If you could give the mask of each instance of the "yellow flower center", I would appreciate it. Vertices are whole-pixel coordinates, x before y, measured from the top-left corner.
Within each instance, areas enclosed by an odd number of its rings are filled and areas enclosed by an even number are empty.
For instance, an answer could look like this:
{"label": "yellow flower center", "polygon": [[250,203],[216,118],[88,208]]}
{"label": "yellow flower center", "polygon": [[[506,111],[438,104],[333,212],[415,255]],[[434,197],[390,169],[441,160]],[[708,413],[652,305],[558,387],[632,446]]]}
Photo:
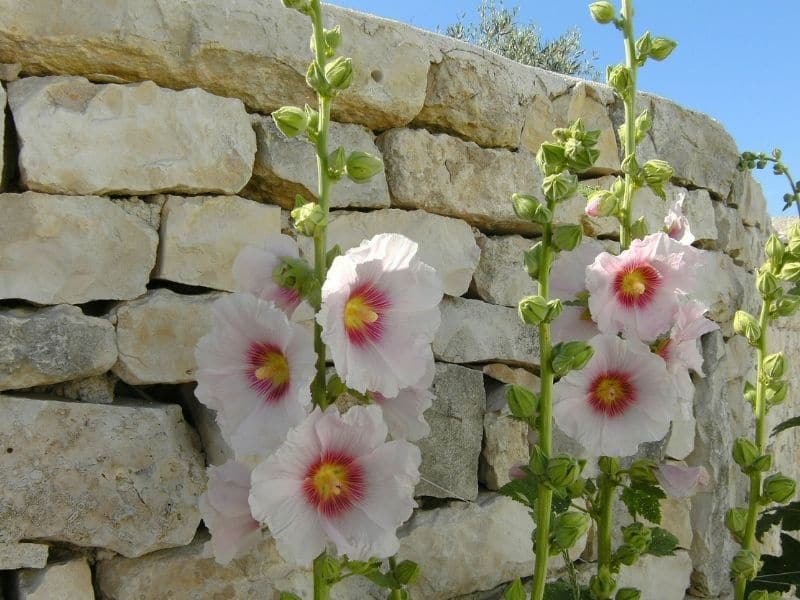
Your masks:
{"label": "yellow flower center", "polygon": [[378,320],[379,316],[365,297],[359,294],[350,298],[345,305],[345,309],[344,320],[346,329],[350,332],[357,332],[362,331],[370,325]]}
{"label": "yellow flower center", "polygon": [[314,489],[320,500],[324,502],[328,501],[346,492],[347,486],[348,473],[346,467],[340,464],[329,464],[321,464],[316,471],[311,477],[311,482]]}
{"label": "yellow flower center", "polygon": [[602,404],[606,406],[612,406],[616,404],[625,397],[625,390],[621,381],[616,378],[606,378],[597,383],[595,390],[595,395]]}
{"label": "yellow flower center", "polygon": [[288,363],[283,354],[277,351],[267,351],[261,357],[261,365],[254,372],[255,377],[261,381],[269,381],[275,386],[281,386],[289,381],[290,376]]}
{"label": "yellow flower center", "polygon": [[647,280],[644,274],[641,270],[637,269],[623,275],[620,287],[623,294],[637,298],[643,295],[647,289]]}

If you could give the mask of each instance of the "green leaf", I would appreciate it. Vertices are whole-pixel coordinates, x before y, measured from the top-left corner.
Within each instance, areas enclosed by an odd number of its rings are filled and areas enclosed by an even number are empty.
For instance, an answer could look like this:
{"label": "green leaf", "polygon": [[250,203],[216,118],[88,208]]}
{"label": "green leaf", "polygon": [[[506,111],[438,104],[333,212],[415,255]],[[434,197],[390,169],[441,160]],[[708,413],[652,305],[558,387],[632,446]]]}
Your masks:
{"label": "green leaf", "polygon": [[770,436],[774,436],[786,430],[796,427],[800,427],[800,415],[793,417],[788,419],[775,426],[772,431]]}
{"label": "green leaf", "polygon": [[394,572],[395,578],[399,581],[401,585],[406,585],[415,583],[419,579],[420,573],[420,569],[418,564],[409,560],[405,560],[396,565]]}
{"label": "green leaf", "polygon": [[527,600],[526,593],[520,579],[521,578],[517,578],[506,590],[503,596],[504,600]]}
{"label": "green leaf", "polygon": [[400,587],[399,583],[392,576],[383,573],[378,570],[374,570],[366,573],[363,576],[377,585],[389,589],[394,589]]}
{"label": "green leaf", "polygon": [[554,582],[546,584],[543,596],[543,600],[569,600],[584,599],[588,600],[590,596],[587,588],[582,588],[576,589],[569,581],[558,580]]}
{"label": "green leaf", "polygon": [[537,497],[537,490],[538,486],[536,481],[532,475],[521,479],[512,480],[497,491],[501,494],[508,497],[520,503],[529,508],[533,508]]}
{"label": "green leaf", "polygon": [[773,508],[766,511],[762,514],[756,525],[756,536],[758,540],[773,526],[778,525],[783,531],[800,531],[800,501],[796,501],[791,503]]}
{"label": "green leaf", "polygon": [[651,530],[652,537],[646,553],[656,556],[673,556],[679,544],[678,538],[668,531],[659,527],[653,527]]}
{"label": "green leaf", "polygon": [[293,593],[289,592],[281,592],[280,595],[279,600],[302,600],[299,596]]}
{"label": "green leaf", "polygon": [[795,597],[800,599],[800,570],[798,566],[800,562],[800,542],[785,533],[781,533],[781,538],[782,551],[780,556],[762,555],[763,565],[755,579],[748,583],[746,594],[752,591],[762,589],[768,591],[788,592],[792,585],[796,585]]}
{"label": "green leaf", "polygon": [[635,520],[640,515],[652,523],[660,524],[661,520],[660,500],[666,498],[666,494],[659,486],[647,483],[640,482],[636,482],[624,488],[621,495],[621,499],[631,515]]}

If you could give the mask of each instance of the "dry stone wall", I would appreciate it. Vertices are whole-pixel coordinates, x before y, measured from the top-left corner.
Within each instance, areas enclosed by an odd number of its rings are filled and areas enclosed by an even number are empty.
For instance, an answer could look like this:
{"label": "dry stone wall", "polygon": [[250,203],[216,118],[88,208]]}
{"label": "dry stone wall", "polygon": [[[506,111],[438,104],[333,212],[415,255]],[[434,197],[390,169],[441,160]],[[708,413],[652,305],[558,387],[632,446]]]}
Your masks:
{"label": "dry stone wall", "polygon": [[[312,101],[304,83],[309,30],[305,19],[276,0],[77,0],[70,2],[0,0],[0,100],[9,118],[4,138],[0,219],[0,519],[0,589],[12,597],[89,599],[276,598],[282,588],[310,597],[310,575],[281,561],[270,539],[249,555],[223,568],[210,558],[195,501],[205,486],[203,464],[220,464],[230,455],[208,410],[193,398],[194,344],[210,327],[209,307],[216,298],[236,289],[229,268],[241,247],[288,227],[287,213],[295,194],[315,195],[311,146],[279,136],[268,113],[283,104]],[[503,408],[504,388],[511,383],[536,384],[538,345],[534,330],[519,323],[513,306],[533,288],[521,268],[521,253],[539,233],[513,216],[509,194],[536,191],[540,180],[532,156],[553,129],[579,116],[600,134],[601,157],[587,184],[619,170],[619,105],[607,87],[516,64],[466,44],[380,19],[329,6],[326,19],[343,27],[343,52],[355,61],[354,85],[337,101],[331,133],[336,143],[382,155],[386,172],[365,186],[341,185],[334,194],[329,241],[347,248],[380,231],[397,231],[419,241],[422,258],[439,270],[447,293],[434,349],[437,360],[434,403],[427,416],[434,434],[422,443],[424,479],[417,490],[421,507],[401,532],[401,557],[420,561],[423,576],[412,592],[417,599],[496,598],[503,583],[531,573],[531,523],[524,508],[492,492],[508,480],[508,467],[527,458],[526,434]],[[752,357],[748,346],[730,335],[734,309],[754,306],[753,272],[770,225],[759,186],[735,169],[737,146],[718,122],[658,97],[640,96],[655,118],[642,154],[666,158],[675,168],[669,199],[683,192],[698,245],[711,251],[703,298],[721,329],[703,339],[706,379],[697,379],[693,409],[661,443],[642,445],[640,454],[707,466],[714,485],[690,501],[665,503],[666,525],[678,533],[682,549],[674,558],[643,562],[622,576],[626,585],[642,586],[645,598],[724,597],[729,592],[727,564],[734,547],[721,525],[726,510],[744,499],[744,481],[729,459],[732,440],[751,423],[740,394]],[[560,206],[556,221],[582,223],[585,232],[615,247],[613,221],[584,217],[578,196]],[[796,432],[780,439],[777,459],[785,472],[800,476],[800,440]],[[350,579],[333,591],[338,599],[381,598],[379,590]],[[668,205],[643,191],[638,210],[658,229]],[[800,328],[795,322],[775,331],[775,348],[797,353]],[[584,570],[595,549],[581,543],[573,557]],[[561,449],[583,453],[575,443],[557,434]]]}

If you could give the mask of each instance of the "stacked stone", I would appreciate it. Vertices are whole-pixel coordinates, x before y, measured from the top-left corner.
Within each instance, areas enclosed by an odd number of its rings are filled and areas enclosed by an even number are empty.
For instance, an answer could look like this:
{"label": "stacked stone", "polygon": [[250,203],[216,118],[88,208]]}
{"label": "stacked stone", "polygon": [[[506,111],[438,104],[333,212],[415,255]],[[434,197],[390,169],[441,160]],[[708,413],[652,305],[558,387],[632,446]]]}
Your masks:
{"label": "stacked stone", "polygon": [[[297,194],[315,198],[314,157],[309,144],[280,137],[268,113],[283,104],[311,102],[305,79],[308,21],[275,1],[248,0],[233,7],[220,0],[126,0],[103,7],[89,0],[55,6],[47,0],[0,0],[0,54],[12,120],[0,206],[0,391],[0,452],[5,454],[0,476],[0,570],[13,571],[13,586],[20,599],[49,598],[63,589],[70,599],[99,598],[275,598],[282,588],[309,593],[310,574],[283,563],[270,539],[248,556],[221,568],[207,553],[196,502],[205,485],[203,467],[230,457],[210,412],[193,397],[194,345],[210,326],[210,306],[219,296],[236,290],[230,266],[241,248],[287,228],[287,211]],[[508,467],[527,460],[527,433],[504,409],[503,391],[510,382],[536,386],[538,345],[534,330],[519,323],[514,306],[534,289],[522,266],[522,254],[539,232],[513,216],[511,192],[537,193],[540,181],[532,156],[554,128],[580,116],[589,128],[601,129],[600,159],[585,184],[604,185],[619,168],[619,108],[609,88],[520,65],[455,41],[381,19],[331,7],[327,16],[343,28],[343,48],[356,67],[353,85],[335,104],[332,144],[383,156],[386,172],[365,185],[342,183],[334,191],[328,241],[345,249],[378,232],[401,232],[420,243],[421,258],[439,270],[447,293],[434,349],[437,360],[434,404],[426,416],[433,434],[422,442],[421,508],[402,532],[400,558],[414,558],[424,569],[414,597],[433,599],[472,597],[532,571],[530,518],[523,507],[492,492],[508,481]],[[692,573],[693,592],[713,597],[725,592],[731,543],[720,524],[727,508],[740,501],[743,485],[729,459],[732,440],[747,422],[740,394],[750,349],[731,336],[730,320],[736,307],[753,305],[752,276],[768,224],[759,186],[735,170],[736,144],[715,121],[664,100],[642,95],[656,123],[644,145],[645,159],[657,154],[676,167],[670,199],[683,192],[698,244],[712,251],[703,298],[721,329],[704,340],[707,378],[698,382],[694,416],[674,424],[671,437],[645,452],[707,466],[712,475],[713,490],[681,503],[667,503],[664,510],[684,549],[674,558],[642,563],[624,575],[626,583],[644,588],[644,597],[682,598]],[[614,240],[615,222],[584,217],[582,197],[561,204],[556,222],[582,222],[586,234]],[[379,598],[381,592],[353,577],[334,589],[335,598]],[[669,205],[643,191],[637,208],[657,230]],[[561,435],[561,449],[580,452]]]}

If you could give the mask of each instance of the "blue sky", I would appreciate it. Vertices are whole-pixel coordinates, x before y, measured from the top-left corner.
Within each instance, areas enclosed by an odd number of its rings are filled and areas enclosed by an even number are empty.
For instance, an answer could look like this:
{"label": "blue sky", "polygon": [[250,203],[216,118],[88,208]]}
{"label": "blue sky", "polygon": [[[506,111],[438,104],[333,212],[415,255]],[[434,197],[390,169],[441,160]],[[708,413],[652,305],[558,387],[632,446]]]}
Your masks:
{"label": "blue sky", "polygon": [[[720,121],[735,139],[740,150],[769,151],[776,146],[784,150],[784,159],[796,178],[800,178],[800,83],[797,46],[800,3],[795,0],[771,0],[767,2],[696,0],[637,0],[634,21],[637,35],[645,30],[675,39],[680,45],[666,61],[659,63],[649,62],[640,72],[639,89],[670,98],[682,105],[708,114]],[[597,54],[596,67],[604,74],[606,65],[622,61],[624,57],[621,36],[611,25],[601,26],[593,22],[588,13],[588,0],[554,0],[546,1],[505,0],[506,7],[520,5],[520,21],[536,21],[545,38],[555,37],[575,25],[581,30],[583,47]],[[413,24],[418,27],[431,30],[454,22],[461,12],[472,18],[481,0],[334,0],[334,4]],[[789,190],[786,180],[775,176],[767,169],[756,174],[764,189],[771,215],[796,214],[795,208],[781,214],[783,194]]]}

